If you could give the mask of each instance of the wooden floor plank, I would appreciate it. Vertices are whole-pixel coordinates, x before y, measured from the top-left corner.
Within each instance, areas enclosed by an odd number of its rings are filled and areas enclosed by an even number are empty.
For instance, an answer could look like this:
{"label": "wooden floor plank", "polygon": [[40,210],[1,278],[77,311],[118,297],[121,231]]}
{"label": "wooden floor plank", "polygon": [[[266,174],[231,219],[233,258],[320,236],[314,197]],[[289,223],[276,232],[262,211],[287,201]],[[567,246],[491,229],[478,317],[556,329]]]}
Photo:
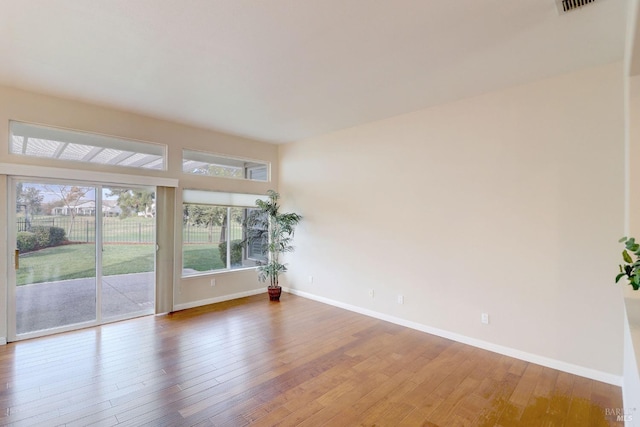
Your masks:
{"label": "wooden floor plank", "polygon": [[500,355],[292,295],[286,295],[279,304],[270,303],[263,294],[160,316],[152,316],[0,346],[0,425],[25,426],[172,426],[270,426],[371,425],[430,426],[623,425],[605,417],[605,408],[622,408],[620,388]]}

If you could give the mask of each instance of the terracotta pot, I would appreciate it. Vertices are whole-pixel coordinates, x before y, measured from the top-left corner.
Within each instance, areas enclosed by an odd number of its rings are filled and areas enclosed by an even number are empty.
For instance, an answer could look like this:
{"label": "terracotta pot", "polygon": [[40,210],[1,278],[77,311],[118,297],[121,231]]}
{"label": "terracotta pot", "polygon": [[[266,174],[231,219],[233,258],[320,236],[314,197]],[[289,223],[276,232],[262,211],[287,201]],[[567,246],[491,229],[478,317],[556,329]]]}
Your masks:
{"label": "terracotta pot", "polygon": [[278,287],[268,287],[268,292],[270,301],[279,301],[281,295],[282,289],[279,285]]}

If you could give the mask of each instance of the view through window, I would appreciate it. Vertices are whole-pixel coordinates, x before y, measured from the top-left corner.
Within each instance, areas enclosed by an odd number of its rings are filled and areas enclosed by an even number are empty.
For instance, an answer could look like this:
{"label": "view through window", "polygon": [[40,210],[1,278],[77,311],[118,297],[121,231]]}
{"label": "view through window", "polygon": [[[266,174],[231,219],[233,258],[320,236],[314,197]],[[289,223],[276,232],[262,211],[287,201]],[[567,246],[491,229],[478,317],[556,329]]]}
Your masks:
{"label": "view through window", "polygon": [[252,180],[257,181],[269,181],[269,171],[268,164],[263,162],[252,160],[236,158],[199,151],[191,150],[183,150],[183,172],[189,174],[217,177]]}
{"label": "view through window", "polygon": [[195,275],[210,272],[255,267],[265,258],[263,254],[261,244],[256,241],[248,242],[245,225],[247,217],[256,209],[249,208],[187,203],[183,205],[183,276]]}
{"label": "view through window", "polygon": [[17,335],[89,322],[100,323],[154,313],[155,290],[155,188],[128,186],[107,186],[78,183],[68,183],[45,181],[21,180],[16,182],[15,195],[16,246],[20,254],[16,270],[15,297],[16,307],[15,328]]}

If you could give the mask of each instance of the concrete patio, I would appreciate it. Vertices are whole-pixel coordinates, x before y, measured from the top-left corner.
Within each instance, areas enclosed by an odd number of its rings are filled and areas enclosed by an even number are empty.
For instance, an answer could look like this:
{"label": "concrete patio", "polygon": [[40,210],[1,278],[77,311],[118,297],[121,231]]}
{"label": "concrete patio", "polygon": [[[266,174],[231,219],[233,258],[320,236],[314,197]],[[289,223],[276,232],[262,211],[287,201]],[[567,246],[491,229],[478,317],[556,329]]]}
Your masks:
{"label": "concrete patio", "polygon": [[[17,287],[16,292],[16,329],[18,334],[91,321],[96,319],[96,301],[95,278],[75,279],[26,285]],[[132,317],[154,313],[154,272],[106,276],[102,280],[102,320],[117,319],[129,316]]]}

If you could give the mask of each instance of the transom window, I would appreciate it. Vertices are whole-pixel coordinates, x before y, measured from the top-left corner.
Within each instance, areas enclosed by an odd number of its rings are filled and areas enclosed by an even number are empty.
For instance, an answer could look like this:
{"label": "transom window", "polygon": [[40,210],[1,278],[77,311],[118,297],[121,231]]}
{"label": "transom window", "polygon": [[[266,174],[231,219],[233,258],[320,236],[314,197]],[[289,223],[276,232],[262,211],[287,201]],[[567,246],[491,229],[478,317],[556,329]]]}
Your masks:
{"label": "transom window", "polygon": [[166,170],[166,145],[138,141],[128,140],[102,135],[23,123],[15,121],[10,121],[10,137],[9,152],[13,154],[43,158],[118,166],[160,170]]}
{"label": "transom window", "polygon": [[253,180],[258,181],[269,181],[269,168],[267,163],[258,161],[231,157],[193,150],[183,150],[183,172],[189,174],[218,177]]}

